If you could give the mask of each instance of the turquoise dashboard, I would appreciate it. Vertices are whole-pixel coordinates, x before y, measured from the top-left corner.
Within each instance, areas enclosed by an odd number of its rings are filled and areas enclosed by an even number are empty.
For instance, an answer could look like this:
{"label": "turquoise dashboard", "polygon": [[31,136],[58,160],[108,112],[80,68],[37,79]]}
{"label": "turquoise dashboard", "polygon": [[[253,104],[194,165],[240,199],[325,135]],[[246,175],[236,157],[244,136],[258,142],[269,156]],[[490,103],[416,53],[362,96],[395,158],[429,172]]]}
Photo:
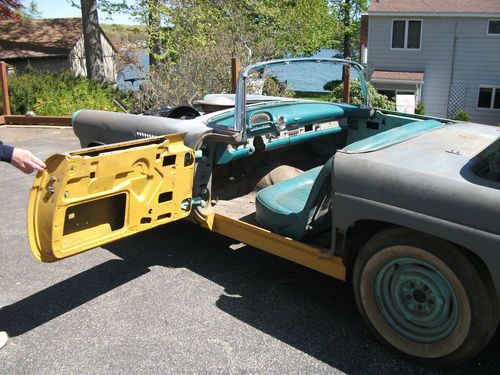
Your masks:
{"label": "turquoise dashboard", "polygon": [[[251,131],[274,128],[282,117],[288,126],[299,126],[309,124],[320,121],[327,121],[342,118],[344,115],[344,109],[340,106],[336,104],[327,102],[301,101],[292,101],[264,103],[247,106],[246,121],[247,129]],[[234,111],[230,111],[210,119],[208,126],[213,125],[229,127],[233,126],[234,118]]]}
{"label": "turquoise dashboard", "polygon": [[[265,151],[285,147],[292,144],[304,142],[328,135],[340,132],[345,124],[345,118],[362,111],[359,107],[347,104],[337,104],[329,102],[323,102],[303,100],[290,100],[286,101],[261,103],[247,106],[246,115],[246,122],[245,143],[236,148],[222,144],[217,151],[217,164],[226,164],[233,160],[252,155],[256,150]],[[207,125],[215,128],[225,127],[229,128],[233,126],[235,113],[233,109],[210,119]]]}

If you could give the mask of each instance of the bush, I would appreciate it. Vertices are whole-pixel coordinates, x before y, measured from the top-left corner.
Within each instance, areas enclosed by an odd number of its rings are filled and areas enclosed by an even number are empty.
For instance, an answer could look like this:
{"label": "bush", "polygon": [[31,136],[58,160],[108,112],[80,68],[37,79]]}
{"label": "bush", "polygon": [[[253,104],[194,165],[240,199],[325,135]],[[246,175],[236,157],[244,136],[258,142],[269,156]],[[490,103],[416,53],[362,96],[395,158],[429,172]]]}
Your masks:
{"label": "bush", "polygon": [[454,120],[463,121],[470,121],[470,116],[467,112],[463,111],[460,111],[454,118]]}
{"label": "bush", "polygon": [[28,111],[33,111],[37,115],[46,115],[51,116],[70,115],[75,111],[81,109],[95,109],[115,111],[121,110],[113,103],[114,96],[126,103],[129,96],[108,84],[103,84],[81,77],[74,77],[66,72],[59,73],[39,72],[28,69],[25,73],[10,75],[8,80],[11,109],[12,114],[24,114]]}
{"label": "bush", "polygon": [[[244,65],[255,62],[247,57],[248,52],[243,45],[237,52],[228,47],[229,43],[224,38],[220,43],[182,52],[173,62],[166,59],[159,61],[154,65],[149,67],[146,79],[140,83],[140,90],[132,92],[132,111],[137,112],[142,112],[152,109],[167,106],[174,106],[189,102],[196,99],[201,99],[207,93],[226,93],[231,92],[231,74],[230,65],[231,57],[236,56]],[[258,60],[264,56],[253,50],[252,58]]]}
{"label": "bush", "polygon": [[286,82],[281,81],[276,77],[271,75],[266,78],[264,82],[262,94],[265,95],[283,97],[293,97],[294,93],[288,86]]}
{"label": "bush", "polygon": [[[397,105],[392,101],[386,96],[378,93],[375,88],[370,82],[366,82],[367,87],[371,100],[371,105],[375,108],[380,109],[395,110]],[[350,103],[358,105],[363,104],[363,94],[361,89],[361,85],[359,80],[351,80],[350,89]],[[342,102],[343,98],[343,84],[338,84],[332,91],[332,102]]]}
{"label": "bush", "polygon": [[415,114],[421,115],[425,115],[425,107],[423,103],[424,102],[419,102],[416,107],[415,112]]}
{"label": "bush", "polygon": [[323,89],[329,91],[331,91],[339,85],[343,83],[343,81],[341,80],[333,80],[324,84]]}

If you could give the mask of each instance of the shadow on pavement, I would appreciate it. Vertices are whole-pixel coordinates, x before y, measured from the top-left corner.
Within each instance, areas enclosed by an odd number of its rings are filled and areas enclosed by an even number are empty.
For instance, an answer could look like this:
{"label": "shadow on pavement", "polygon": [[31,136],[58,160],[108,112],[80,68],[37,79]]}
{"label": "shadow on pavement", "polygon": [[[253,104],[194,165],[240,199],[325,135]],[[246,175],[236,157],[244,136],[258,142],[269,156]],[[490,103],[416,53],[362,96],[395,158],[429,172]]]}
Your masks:
{"label": "shadow on pavement", "polygon": [[[381,345],[368,333],[357,311],[351,289],[349,285],[247,246],[235,251],[229,248],[233,241],[186,222],[180,222],[152,230],[105,246],[105,248],[124,260],[111,260],[68,279],[0,310],[0,320],[7,324],[6,328],[11,335],[20,335],[115,288],[148,272],[150,266],[184,267],[224,287],[225,293],[218,298],[215,305],[228,314],[297,349],[325,363],[350,374],[391,372],[418,373],[432,373],[437,372],[404,359]],[[498,371],[498,353],[500,349],[500,340],[498,332],[490,345],[474,360],[450,372],[455,373],[494,373]]]}
{"label": "shadow on pavement", "polygon": [[11,337],[18,336],[86,303],[97,297],[146,273],[150,270],[142,267],[137,264],[124,260],[111,260],[67,279],[17,302],[13,304],[0,309],[0,320],[2,324],[2,329],[6,330]]}

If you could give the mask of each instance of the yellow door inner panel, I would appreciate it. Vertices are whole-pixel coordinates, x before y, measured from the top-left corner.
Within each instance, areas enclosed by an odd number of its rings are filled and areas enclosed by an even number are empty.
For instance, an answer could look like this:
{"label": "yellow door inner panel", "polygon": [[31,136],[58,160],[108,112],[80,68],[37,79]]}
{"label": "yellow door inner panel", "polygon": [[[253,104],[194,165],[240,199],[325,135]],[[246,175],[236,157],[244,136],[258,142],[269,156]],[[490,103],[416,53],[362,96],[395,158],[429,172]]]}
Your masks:
{"label": "yellow door inner panel", "polygon": [[52,262],[159,225],[174,221],[188,216],[191,208],[192,188],[194,172],[194,151],[183,144],[184,134],[176,134],[167,136],[86,149],[66,154],[55,154],[46,161],[47,168],[36,176],[29,200],[28,215],[28,231],[31,248],[36,258],[45,262]]}

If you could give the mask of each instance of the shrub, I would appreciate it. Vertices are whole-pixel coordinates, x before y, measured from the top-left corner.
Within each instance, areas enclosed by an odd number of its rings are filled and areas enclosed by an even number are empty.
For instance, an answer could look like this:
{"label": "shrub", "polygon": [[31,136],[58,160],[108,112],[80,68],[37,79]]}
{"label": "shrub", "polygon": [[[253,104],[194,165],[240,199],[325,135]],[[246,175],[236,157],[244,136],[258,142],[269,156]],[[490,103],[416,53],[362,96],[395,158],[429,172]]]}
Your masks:
{"label": "shrub", "polygon": [[113,103],[114,96],[126,103],[129,96],[108,84],[103,84],[81,77],[74,77],[66,72],[59,73],[39,72],[28,69],[25,73],[10,75],[8,80],[11,109],[12,114],[24,114],[28,111],[34,111],[36,115],[47,115],[51,116],[62,115],[70,115],[75,111],[81,109],[95,109],[115,111],[121,110]]}
{"label": "shrub", "polygon": [[424,102],[419,102],[416,107],[415,112],[415,114],[421,115],[425,115],[425,107],[423,103]]}
{"label": "shrub", "polygon": [[263,87],[263,92],[262,90],[263,95],[266,95],[282,97],[293,97],[294,93],[288,86],[286,82],[281,81],[276,77],[271,75],[271,76],[266,77]]}
{"label": "shrub", "polygon": [[[229,43],[220,42],[220,43],[186,51],[176,57],[175,62],[164,59],[149,67],[146,79],[140,83],[140,90],[132,92],[132,107],[134,112],[142,112],[152,109],[167,106],[174,106],[202,98],[207,93],[227,93],[231,91],[231,71],[229,67],[231,57],[236,56],[244,64],[252,63],[246,55],[247,51],[243,46],[236,52],[228,47]],[[252,56],[257,61],[263,57],[254,50]]]}
{"label": "shrub", "polygon": [[323,89],[329,91],[331,91],[343,82],[342,80],[333,80],[324,84]]}
{"label": "shrub", "polygon": [[454,120],[463,121],[470,121],[470,115],[466,112],[462,110],[462,111],[457,114],[454,118]]}
{"label": "shrub", "polygon": [[[392,101],[386,96],[378,93],[375,88],[371,83],[367,82],[366,84],[371,99],[371,103],[374,108],[380,109],[395,110],[397,105]],[[363,94],[361,89],[361,85],[359,80],[351,80],[350,89],[350,103],[358,105],[363,104]],[[332,102],[342,102],[343,98],[343,84],[338,84],[332,91]]]}

